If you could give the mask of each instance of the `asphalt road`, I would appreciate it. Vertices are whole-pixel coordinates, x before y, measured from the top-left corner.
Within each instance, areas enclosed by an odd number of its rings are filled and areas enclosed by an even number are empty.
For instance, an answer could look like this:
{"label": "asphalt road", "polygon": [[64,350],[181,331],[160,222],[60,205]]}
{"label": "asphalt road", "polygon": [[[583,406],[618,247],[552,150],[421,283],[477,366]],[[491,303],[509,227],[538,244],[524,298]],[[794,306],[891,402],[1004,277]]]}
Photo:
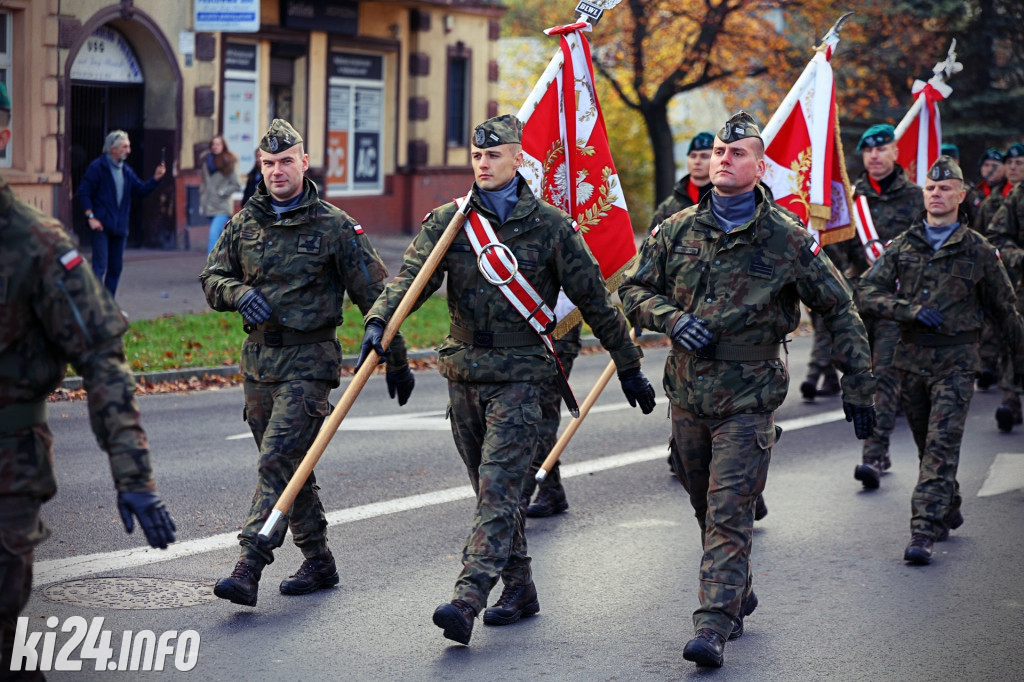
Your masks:
{"label": "asphalt road", "polygon": [[[60,492],[43,510],[54,536],[37,550],[36,585],[27,610],[27,632],[50,636],[52,659],[82,660],[85,642],[71,641],[79,624],[110,631],[111,665],[132,662],[121,641],[135,642],[140,665],[145,663],[144,629],[166,642],[163,672],[94,671],[89,659],[81,672],[47,672],[52,680],[157,679],[218,680],[666,680],[715,678],[725,680],[1019,680],[1024,664],[1024,552],[1021,545],[1024,445],[1020,433],[999,434],[991,417],[1000,400],[997,391],[974,396],[959,469],[966,524],[938,547],[933,565],[913,568],[901,560],[909,534],[910,494],[916,479],[915,449],[904,421],[899,420],[892,448],[894,466],[877,492],[864,492],[851,475],[861,451],[836,397],[803,404],[795,388],[804,375],[809,337],[792,342],[793,396],[776,415],[785,432],[773,455],[766,494],[770,514],[755,529],[753,565],[760,606],[747,620],[745,636],[725,646],[725,668],[705,671],[682,659],[682,646],[691,636],[701,552],[697,526],[682,488],[669,474],[664,455],[669,428],[664,397],[648,417],[627,406],[614,380],[564,456],[569,513],[528,522],[528,538],[541,604],[540,615],[507,627],[487,627],[478,618],[470,647],[453,644],[431,622],[432,610],[449,599],[474,504],[444,416],[446,386],[436,372],[420,372],[411,402],[402,409],[387,399],[383,377],[373,377],[320,462],[316,473],[331,521],[330,540],[343,579],[339,587],[299,598],[280,595],[276,584],[296,569],[302,558],[289,541],[264,573],[257,608],[240,607],[211,597],[212,583],[230,572],[237,554],[234,536],[245,515],[255,482],[256,449],[241,416],[241,388],[140,398],[162,494],[179,526],[179,542],[167,552],[144,549],[139,535],[126,536],[117,517],[108,467],[88,428],[83,402],[51,405]],[[605,354],[578,359],[572,379],[581,399],[607,362]],[[666,349],[648,349],[645,370],[658,383]],[[44,635],[33,650],[46,659]]]}

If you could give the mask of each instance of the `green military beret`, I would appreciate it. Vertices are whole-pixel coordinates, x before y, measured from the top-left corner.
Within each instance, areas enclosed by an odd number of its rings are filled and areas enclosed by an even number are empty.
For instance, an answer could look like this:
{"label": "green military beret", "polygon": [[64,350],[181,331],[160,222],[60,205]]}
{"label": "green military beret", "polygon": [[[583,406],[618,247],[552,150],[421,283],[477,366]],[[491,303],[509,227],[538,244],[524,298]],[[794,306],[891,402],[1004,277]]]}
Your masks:
{"label": "green military beret", "polygon": [[262,150],[272,154],[280,153],[303,141],[298,132],[294,129],[290,123],[283,119],[275,118],[270,125],[260,142],[259,147]]}
{"label": "green military beret", "polygon": [[1004,163],[1005,155],[999,150],[995,148],[989,148],[984,152],[979,161],[979,167],[984,161],[991,160],[996,161],[1000,163]]}
{"label": "green military beret", "polygon": [[927,173],[927,177],[934,181],[956,179],[963,180],[964,178],[961,168],[951,156],[946,155],[942,155],[934,162]]}
{"label": "green military beret", "polygon": [[880,146],[894,141],[894,127],[889,124],[877,124],[869,128],[865,131],[857,145],[856,150],[860,151],[864,148]]}
{"label": "green military beret", "polygon": [[1018,142],[1011,145],[1007,150],[1005,155],[1005,159],[1021,157],[1024,157],[1024,144]]}
{"label": "green military beret", "polygon": [[523,123],[514,115],[507,114],[488,119],[474,129],[473,144],[478,150],[506,144],[521,144]]}
{"label": "green military beret", "polygon": [[711,132],[699,132],[691,141],[687,153],[688,154],[694,151],[709,150],[713,148],[714,136]]}
{"label": "green military beret", "polygon": [[940,152],[943,155],[947,155],[952,157],[955,159],[959,159],[960,155],[959,149],[957,145],[950,143],[945,143],[941,145]]}
{"label": "green military beret", "polygon": [[730,144],[749,137],[755,137],[761,140],[759,127],[751,116],[746,112],[741,110],[728,119],[724,126],[717,132],[717,137],[725,143]]}
{"label": "green military beret", "polygon": [[6,87],[4,83],[0,82],[0,110],[11,111],[11,101]]}

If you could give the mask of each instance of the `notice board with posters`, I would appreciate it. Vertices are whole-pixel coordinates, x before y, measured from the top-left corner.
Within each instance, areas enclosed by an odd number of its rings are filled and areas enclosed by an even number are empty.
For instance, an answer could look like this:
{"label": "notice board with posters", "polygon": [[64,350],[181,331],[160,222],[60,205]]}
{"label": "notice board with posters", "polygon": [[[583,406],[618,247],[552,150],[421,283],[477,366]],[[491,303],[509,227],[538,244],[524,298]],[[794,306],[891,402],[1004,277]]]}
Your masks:
{"label": "notice board with posters", "polygon": [[238,156],[239,162],[237,167],[240,174],[247,173],[255,162],[255,151],[260,135],[258,115],[258,53],[256,44],[229,42],[225,44],[223,58],[224,80],[222,110],[223,116],[222,128],[224,137],[229,149]]}
{"label": "notice board with posters", "polygon": [[383,56],[359,53],[332,52],[329,61],[327,133],[327,163],[326,190],[328,196],[383,193],[383,175],[382,168],[384,124],[384,105]]}

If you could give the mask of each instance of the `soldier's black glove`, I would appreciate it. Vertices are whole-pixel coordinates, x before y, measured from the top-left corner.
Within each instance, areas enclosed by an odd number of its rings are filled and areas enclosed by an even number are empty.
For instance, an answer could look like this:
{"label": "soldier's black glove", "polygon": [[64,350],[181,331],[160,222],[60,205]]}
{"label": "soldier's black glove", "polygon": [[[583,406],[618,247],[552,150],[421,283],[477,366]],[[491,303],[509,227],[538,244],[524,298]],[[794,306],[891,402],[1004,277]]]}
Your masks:
{"label": "soldier's black glove", "polygon": [[712,340],[712,334],[706,327],[707,321],[689,313],[684,313],[674,326],[670,335],[673,342],[678,343],[688,350],[695,351],[707,345]]}
{"label": "soldier's black glove", "polygon": [[846,421],[853,422],[857,439],[863,440],[868,438],[872,434],[876,421],[876,415],[874,406],[856,406],[844,401],[843,405]]}
{"label": "soldier's black glove", "polygon": [[252,288],[245,292],[238,300],[236,304],[236,308],[246,322],[252,325],[256,325],[264,322],[269,318],[272,311],[271,307],[258,289]]}
{"label": "soldier's black glove", "polygon": [[169,543],[174,542],[176,527],[167,510],[156,492],[119,492],[117,501],[119,511],[127,532],[132,533],[134,529],[133,515],[137,518],[149,544],[153,547],[166,549]]}
{"label": "soldier's black glove", "polygon": [[939,328],[944,321],[944,315],[936,309],[926,306],[922,306],[919,312],[915,315],[915,319],[925,325],[931,328]]}
{"label": "soldier's black glove", "polygon": [[638,403],[644,415],[652,412],[655,406],[655,391],[648,380],[638,367],[618,372],[618,377],[621,383],[623,391],[630,405],[635,408]]}
{"label": "soldier's black glove", "polygon": [[394,398],[397,396],[399,406],[404,406],[408,400],[415,386],[415,378],[408,365],[404,365],[401,369],[386,372],[386,381],[389,397]]}
{"label": "soldier's black glove", "polygon": [[360,355],[357,361],[356,368],[358,369],[363,363],[364,359],[368,356],[371,349],[376,351],[379,356],[378,364],[383,363],[387,354],[382,345],[383,334],[385,326],[382,320],[376,318],[367,322],[364,332],[364,336],[361,345]]}

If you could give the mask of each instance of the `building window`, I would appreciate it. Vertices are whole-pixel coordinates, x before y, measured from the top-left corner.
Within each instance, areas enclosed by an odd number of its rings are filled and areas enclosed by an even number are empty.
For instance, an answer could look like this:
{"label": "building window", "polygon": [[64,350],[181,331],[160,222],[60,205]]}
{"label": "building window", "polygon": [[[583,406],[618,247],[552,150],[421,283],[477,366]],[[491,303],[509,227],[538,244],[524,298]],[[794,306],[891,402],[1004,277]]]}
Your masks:
{"label": "building window", "polygon": [[468,141],[468,116],[469,58],[460,56],[450,56],[449,61],[447,91],[447,146],[460,147],[466,146]]}
{"label": "building window", "polygon": [[[13,101],[15,93],[12,93],[11,73],[12,57],[12,12],[0,12],[0,80],[5,86]],[[11,161],[12,149],[16,135],[12,135],[5,150],[0,151],[0,167],[11,167]],[[12,108],[10,125],[13,134],[13,106]]]}

